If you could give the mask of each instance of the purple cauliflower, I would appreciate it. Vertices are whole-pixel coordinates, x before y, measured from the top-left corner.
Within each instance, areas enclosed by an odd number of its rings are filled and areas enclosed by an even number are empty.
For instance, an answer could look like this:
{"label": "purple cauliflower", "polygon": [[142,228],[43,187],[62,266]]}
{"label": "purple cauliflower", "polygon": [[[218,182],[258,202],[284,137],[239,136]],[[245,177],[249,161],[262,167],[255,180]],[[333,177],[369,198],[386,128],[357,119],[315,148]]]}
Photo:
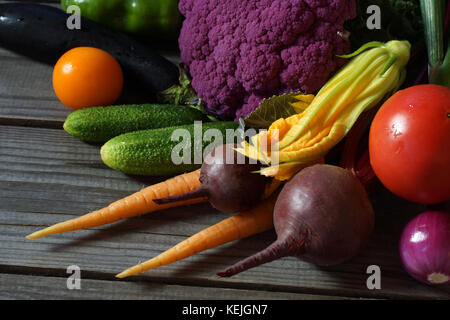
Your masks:
{"label": "purple cauliflower", "polygon": [[192,86],[210,110],[225,119],[237,119],[248,115],[257,108],[262,99],[274,95],[300,90],[306,93],[314,93],[325,83],[333,72],[345,62],[336,55],[348,53],[350,48],[348,41],[341,36],[344,22],[356,16],[355,0],[180,0],[179,9],[185,17],[179,40],[181,58],[192,78]]}

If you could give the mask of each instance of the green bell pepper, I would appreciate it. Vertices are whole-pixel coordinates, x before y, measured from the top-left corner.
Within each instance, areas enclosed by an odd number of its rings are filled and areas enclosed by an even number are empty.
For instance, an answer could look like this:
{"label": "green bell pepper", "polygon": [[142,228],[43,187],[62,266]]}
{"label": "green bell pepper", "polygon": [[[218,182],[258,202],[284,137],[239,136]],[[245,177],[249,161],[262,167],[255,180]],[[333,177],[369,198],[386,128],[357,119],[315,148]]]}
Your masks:
{"label": "green bell pepper", "polygon": [[144,35],[152,35],[161,38],[171,38],[178,37],[182,19],[178,7],[178,0],[61,0],[62,8],[66,11],[69,6],[75,5],[80,8],[82,16],[96,22],[104,24],[117,30],[133,34]]}

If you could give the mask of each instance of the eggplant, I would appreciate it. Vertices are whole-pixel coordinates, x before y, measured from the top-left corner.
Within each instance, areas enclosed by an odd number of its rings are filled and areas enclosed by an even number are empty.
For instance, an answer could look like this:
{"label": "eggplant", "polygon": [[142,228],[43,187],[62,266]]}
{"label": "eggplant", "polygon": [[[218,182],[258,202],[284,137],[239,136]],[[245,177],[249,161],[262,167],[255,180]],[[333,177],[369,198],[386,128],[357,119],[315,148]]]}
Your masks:
{"label": "eggplant", "polygon": [[122,67],[126,85],[138,87],[153,95],[178,83],[179,72],[177,66],[148,47],[125,34],[113,30],[105,26],[81,17],[81,29],[70,30],[67,26],[67,22],[70,15],[57,8],[46,5],[23,3],[0,3],[0,46],[35,60],[54,66],[58,60],[64,53],[73,48],[86,46],[99,48],[106,51],[116,58]]}

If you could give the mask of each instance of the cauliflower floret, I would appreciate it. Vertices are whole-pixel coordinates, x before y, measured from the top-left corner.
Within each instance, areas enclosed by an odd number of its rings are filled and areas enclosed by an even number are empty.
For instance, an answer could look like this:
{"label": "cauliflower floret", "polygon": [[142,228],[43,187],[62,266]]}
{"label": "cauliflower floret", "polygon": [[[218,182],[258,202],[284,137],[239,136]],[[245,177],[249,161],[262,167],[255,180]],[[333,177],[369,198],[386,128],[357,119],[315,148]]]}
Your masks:
{"label": "cauliflower floret", "polygon": [[343,23],[356,15],[355,0],[185,0],[180,0],[179,9],[185,17],[179,40],[181,58],[192,78],[192,85],[199,97],[204,100],[208,108],[225,119],[236,119],[246,116],[256,109],[263,98],[287,92],[300,90],[306,93],[314,93],[324,84],[334,71],[345,62],[336,55],[348,53],[350,48],[347,40],[339,35],[343,30]]}

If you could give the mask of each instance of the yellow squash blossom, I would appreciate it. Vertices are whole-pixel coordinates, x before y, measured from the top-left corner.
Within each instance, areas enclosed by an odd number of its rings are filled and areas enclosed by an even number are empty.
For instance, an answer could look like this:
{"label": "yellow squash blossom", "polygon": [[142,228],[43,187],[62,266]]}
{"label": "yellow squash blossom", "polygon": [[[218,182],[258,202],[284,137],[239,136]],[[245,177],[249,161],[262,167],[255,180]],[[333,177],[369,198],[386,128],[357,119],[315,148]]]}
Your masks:
{"label": "yellow squash blossom", "polygon": [[322,161],[327,152],[343,139],[363,112],[379,104],[384,98],[398,89],[405,79],[406,67],[410,57],[410,44],[406,41],[398,41],[394,40],[384,44],[379,42],[370,42],[352,54],[343,58],[354,58],[325,84],[315,97],[310,95],[300,95],[295,98],[299,101],[291,104],[297,113],[291,117],[279,119],[272,123],[268,131],[263,132],[251,138],[251,143],[243,142],[238,150],[250,158],[259,160],[270,166],[262,171],[263,174],[281,181],[290,179],[294,174],[304,167]]}

